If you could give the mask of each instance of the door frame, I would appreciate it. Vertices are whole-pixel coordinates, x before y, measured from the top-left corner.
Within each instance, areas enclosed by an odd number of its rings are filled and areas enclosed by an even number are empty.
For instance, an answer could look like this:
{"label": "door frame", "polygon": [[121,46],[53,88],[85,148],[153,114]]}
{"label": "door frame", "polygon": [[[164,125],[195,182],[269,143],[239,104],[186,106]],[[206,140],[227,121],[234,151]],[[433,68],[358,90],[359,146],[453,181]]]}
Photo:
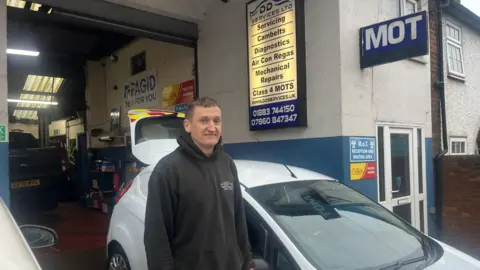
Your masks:
{"label": "door frame", "polygon": [[[383,150],[384,166],[383,170],[384,174],[383,178],[384,190],[382,191],[380,187],[380,181],[382,181],[380,173],[380,163],[377,167],[377,190],[379,204],[393,212],[393,206],[405,204],[409,200],[405,200],[399,204],[393,204],[392,200],[402,200],[402,198],[393,199],[392,189],[391,168],[391,153],[390,134],[405,133],[411,134],[409,141],[411,143],[410,150],[410,162],[412,170],[410,170],[412,212],[411,217],[413,226],[428,235],[427,195],[426,164],[425,131],[426,127],[421,125],[410,125],[394,123],[378,122],[376,125],[376,147],[377,155],[380,159],[378,137],[379,139],[379,127],[383,127]],[[381,202],[381,193],[384,192],[384,200]],[[420,213],[421,209],[421,203],[423,206],[423,213]],[[421,149],[419,149],[419,142],[421,142]],[[421,160],[418,158],[421,153]],[[423,214],[423,223],[422,221]]]}

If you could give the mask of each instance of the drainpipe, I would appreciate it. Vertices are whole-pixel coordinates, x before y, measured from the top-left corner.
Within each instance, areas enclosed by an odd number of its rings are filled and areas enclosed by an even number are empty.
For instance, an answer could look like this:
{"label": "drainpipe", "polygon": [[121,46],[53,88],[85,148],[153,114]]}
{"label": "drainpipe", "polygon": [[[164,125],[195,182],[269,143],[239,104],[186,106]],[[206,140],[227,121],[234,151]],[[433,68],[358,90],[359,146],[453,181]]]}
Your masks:
{"label": "drainpipe", "polygon": [[445,100],[444,68],[443,41],[443,24],[442,20],[443,16],[443,8],[450,4],[450,0],[446,0],[444,4],[442,0],[437,0],[437,49],[437,57],[438,81],[435,82],[437,91],[438,91],[440,100],[441,118],[441,133],[443,150],[434,157],[435,188],[435,204],[436,214],[435,218],[437,226],[437,236],[440,236],[443,228],[443,220],[442,216],[443,208],[443,158],[448,152],[449,148],[447,130],[447,124]]}

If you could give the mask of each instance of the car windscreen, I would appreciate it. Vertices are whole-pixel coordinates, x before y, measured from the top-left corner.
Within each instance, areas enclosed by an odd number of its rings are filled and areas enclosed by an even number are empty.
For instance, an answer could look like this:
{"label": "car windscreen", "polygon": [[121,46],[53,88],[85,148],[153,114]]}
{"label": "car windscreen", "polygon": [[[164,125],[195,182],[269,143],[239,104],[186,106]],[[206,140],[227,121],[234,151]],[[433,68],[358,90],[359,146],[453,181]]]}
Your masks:
{"label": "car windscreen", "polygon": [[9,149],[18,149],[33,148],[37,148],[39,147],[39,143],[37,139],[31,134],[30,133],[14,132],[10,132],[9,135]]}
{"label": "car windscreen", "polygon": [[438,252],[430,252],[433,242],[391,212],[354,190],[338,182],[322,180],[312,180],[308,181],[298,181],[275,184],[250,188],[246,190],[254,199],[258,201],[284,231],[296,246],[317,269],[380,269],[397,264],[404,264],[404,269],[412,269],[417,266],[424,266],[438,259]]}
{"label": "car windscreen", "polygon": [[140,120],[137,124],[135,128],[135,144],[136,144],[151,140],[166,139],[175,139],[184,131],[183,124],[183,118],[164,116],[166,117],[155,117],[147,118]]}

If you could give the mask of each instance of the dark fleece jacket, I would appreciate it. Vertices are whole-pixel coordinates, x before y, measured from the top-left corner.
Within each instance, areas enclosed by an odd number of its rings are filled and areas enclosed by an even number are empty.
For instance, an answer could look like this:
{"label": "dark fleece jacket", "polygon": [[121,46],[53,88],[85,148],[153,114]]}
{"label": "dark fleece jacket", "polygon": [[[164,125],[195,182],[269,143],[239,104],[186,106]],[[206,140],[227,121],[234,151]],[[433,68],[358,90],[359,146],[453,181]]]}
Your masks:
{"label": "dark fleece jacket", "polygon": [[188,133],[176,138],[180,146],[173,152],[159,161],[150,177],[146,207],[144,240],[149,270],[243,270],[250,269],[252,258],[248,239],[245,215],[236,167],[231,158],[223,150],[221,143],[217,144],[212,155],[208,157],[196,146]]}

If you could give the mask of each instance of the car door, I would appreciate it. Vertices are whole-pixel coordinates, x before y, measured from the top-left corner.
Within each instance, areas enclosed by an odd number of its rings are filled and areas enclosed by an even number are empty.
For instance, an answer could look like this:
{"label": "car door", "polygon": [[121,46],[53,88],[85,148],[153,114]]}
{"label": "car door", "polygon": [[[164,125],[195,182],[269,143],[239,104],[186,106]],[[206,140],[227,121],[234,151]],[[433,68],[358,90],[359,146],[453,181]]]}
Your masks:
{"label": "car door", "polygon": [[248,232],[253,258],[262,258],[268,263],[270,267],[269,269],[278,270],[301,270],[289,252],[273,231],[265,221],[248,202],[244,201]]}

